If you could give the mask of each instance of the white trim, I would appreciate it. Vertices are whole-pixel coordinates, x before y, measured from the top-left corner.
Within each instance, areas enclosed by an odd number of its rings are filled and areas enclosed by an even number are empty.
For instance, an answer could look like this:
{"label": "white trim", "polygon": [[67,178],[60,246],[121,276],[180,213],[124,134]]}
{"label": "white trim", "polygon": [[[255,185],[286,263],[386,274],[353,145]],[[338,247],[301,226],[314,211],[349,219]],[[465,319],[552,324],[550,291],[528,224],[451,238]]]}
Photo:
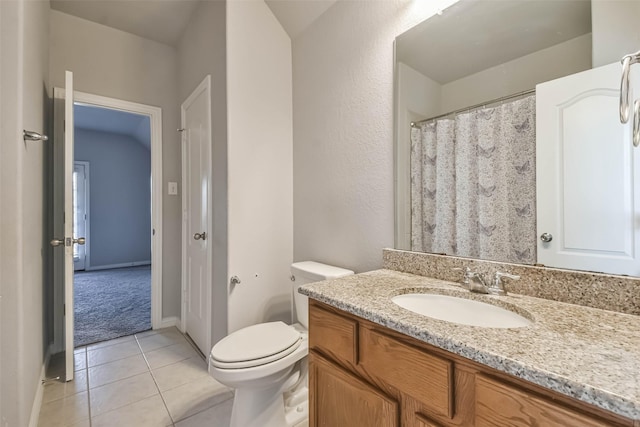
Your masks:
{"label": "white trim", "polygon": [[97,106],[149,116],[151,129],[151,169],[152,181],[151,198],[152,220],[152,249],[151,262],[152,266],[151,279],[151,323],[153,329],[161,328],[162,322],[162,249],[163,223],[162,213],[163,199],[162,150],[162,109],[158,107],[96,95],[78,91],[74,91],[74,101],[80,104]]}
{"label": "white trim", "polygon": [[39,417],[43,401],[44,387],[43,381],[46,379],[46,374],[52,352],[53,345],[50,345],[47,350],[42,366],[40,376],[38,382],[30,416],[29,427],[37,427],[39,423]]}
{"label": "white trim", "polygon": [[153,265],[151,260],[144,260],[140,261],[124,263],[104,265],[92,266],[88,268],[85,268],[85,271],[95,271],[120,268],[133,267],[148,265]]}
{"label": "white trim", "polygon": [[160,328],[177,327],[181,324],[181,322],[179,318],[175,316],[171,316],[169,317],[163,318],[160,325]]}
{"label": "white trim", "polygon": [[[182,187],[182,230],[181,295],[181,308],[180,331],[188,334],[187,325],[187,248],[188,239],[186,223],[188,212],[186,189],[189,182],[186,173],[186,151],[184,142],[187,132],[182,132],[182,146],[181,150],[182,156],[181,171]],[[206,91],[207,105],[207,123],[209,131],[209,158],[207,163],[208,167],[207,206],[207,235],[212,236],[213,230],[212,214],[213,210],[211,177],[212,179],[212,149],[211,90],[211,75],[207,75],[197,87],[181,105],[181,128],[185,128],[185,111],[187,106],[191,104],[202,91]],[[212,267],[213,257],[212,252],[213,242],[209,236],[209,242],[206,247],[206,257],[207,261],[206,270],[206,280],[207,286],[205,307],[206,327],[205,348],[211,349],[212,309]]]}

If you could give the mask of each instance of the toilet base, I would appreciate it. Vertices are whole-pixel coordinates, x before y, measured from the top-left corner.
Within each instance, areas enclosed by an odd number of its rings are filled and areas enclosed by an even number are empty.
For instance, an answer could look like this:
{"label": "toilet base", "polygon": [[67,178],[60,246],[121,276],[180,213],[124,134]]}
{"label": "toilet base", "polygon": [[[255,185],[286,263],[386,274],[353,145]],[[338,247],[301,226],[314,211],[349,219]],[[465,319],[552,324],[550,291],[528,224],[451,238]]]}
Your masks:
{"label": "toilet base", "polygon": [[237,388],[235,392],[230,427],[295,427],[304,426],[308,418],[308,391],[306,370],[300,379],[300,362],[297,367],[284,382],[280,382],[272,386],[258,389],[252,388]]}

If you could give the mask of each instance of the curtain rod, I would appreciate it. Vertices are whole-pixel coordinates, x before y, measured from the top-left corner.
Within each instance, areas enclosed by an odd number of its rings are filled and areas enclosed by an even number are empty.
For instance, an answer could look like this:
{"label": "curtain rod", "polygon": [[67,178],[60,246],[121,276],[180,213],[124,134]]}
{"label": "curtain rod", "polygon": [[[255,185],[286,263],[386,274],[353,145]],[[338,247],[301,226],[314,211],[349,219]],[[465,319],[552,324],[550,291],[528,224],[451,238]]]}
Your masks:
{"label": "curtain rod", "polygon": [[481,103],[468,107],[456,110],[440,115],[419,121],[410,123],[412,128],[417,127],[419,124],[428,122],[449,116],[464,112],[469,112],[473,110],[485,107],[489,105],[499,103],[511,99],[535,93],[535,88],[513,94],[505,96],[489,101]]}

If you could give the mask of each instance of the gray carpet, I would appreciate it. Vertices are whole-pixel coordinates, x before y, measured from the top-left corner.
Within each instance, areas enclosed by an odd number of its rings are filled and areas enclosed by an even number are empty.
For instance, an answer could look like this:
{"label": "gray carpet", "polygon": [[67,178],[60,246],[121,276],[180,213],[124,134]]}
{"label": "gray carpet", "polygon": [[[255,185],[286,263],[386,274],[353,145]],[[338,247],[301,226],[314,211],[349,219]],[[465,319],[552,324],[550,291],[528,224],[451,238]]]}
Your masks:
{"label": "gray carpet", "polygon": [[132,334],[151,329],[151,266],[136,267],[84,272],[77,272],[74,277],[74,303],[75,325],[74,343],[76,347]]}

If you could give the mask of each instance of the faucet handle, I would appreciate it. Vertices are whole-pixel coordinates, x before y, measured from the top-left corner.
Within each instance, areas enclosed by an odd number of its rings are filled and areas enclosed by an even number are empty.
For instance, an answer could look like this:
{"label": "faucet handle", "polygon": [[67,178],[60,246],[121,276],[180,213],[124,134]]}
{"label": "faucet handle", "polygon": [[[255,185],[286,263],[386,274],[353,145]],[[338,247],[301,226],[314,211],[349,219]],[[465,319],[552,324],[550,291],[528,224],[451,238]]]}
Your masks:
{"label": "faucet handle", "polygon": [[499,295],[507,295],[507,292],[502,281],[503,278],[514,280],[519,280],[520,276],[507,273],[503,273],[498,271],[494,275],[494,280],[492,284],[488,289],[490,294]]}
{"label": "faucet handle", "polygon": [[466,289],[469,289],[470,280],[473,276],[474,274],[468,266],[464,267],[460,267],[452,268],[453,271],[462,271],[463,275],[460,281],[461,286]]}

